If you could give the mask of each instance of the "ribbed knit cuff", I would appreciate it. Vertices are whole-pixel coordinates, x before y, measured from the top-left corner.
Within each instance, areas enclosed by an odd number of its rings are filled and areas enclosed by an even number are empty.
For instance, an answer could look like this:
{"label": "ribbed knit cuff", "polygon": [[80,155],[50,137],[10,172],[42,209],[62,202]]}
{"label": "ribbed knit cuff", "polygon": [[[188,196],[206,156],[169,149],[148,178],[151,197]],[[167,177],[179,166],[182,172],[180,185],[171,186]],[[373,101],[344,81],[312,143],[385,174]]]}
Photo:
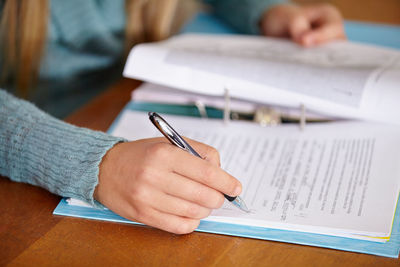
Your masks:
{"label": "ribbed knit cuff", "polygon": [[94,205],[93,193],[98,182],[99,165],[106,152],[116,144],[125,140],[99,132],[77,127],[54,118],[41,111],[31,104],[25,101],[19,100],[0,90],[0,174],[4,175],[15,181],[24,182],[43,187],[56,194],[67,197],[71,197],[83,200]]}

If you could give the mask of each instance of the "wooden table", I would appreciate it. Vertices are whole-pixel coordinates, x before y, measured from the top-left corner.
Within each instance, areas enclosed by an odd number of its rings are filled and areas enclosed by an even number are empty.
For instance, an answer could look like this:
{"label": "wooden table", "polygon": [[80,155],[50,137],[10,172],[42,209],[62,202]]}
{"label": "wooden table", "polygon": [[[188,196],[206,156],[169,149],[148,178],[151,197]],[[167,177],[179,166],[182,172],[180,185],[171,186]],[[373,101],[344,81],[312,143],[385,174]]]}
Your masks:
{"label": "wooden table", "polygon": [[[52,212],[61,198],[41,189],[30,185],[12,182],[8,178],[0,177],[0,266],[7,264],[14,265],[44,266],[49,265],[96,265],[100,266],[115,265],[202,266],[216,265],[257,266],[400,266],[400,260],[355,253],[278,242],[266,241],[204,233],[195,233],[180,236],[143,226],[137,226],[64,217],[53,216]],[[130,91],[140,83],[124,79],[90,103],[67,118],[68,122],[93,129],[105,131],[130,98]],[[400,8],[398,0],[375,1],[385,4],[389,13]],[[372,4],[373,1],[360,0],[355,2]],[[400,23],[400,12],[397,20],[388,21],[394,23]],[[334,1],[345,6],[345,0]],[[360,18],[353,15],[345,18]],[[379,21],[379,17],[371,21]],[[381,15],[381,11],[375,11]]]}
{"label": "wooden table", "polygon": [[321,2],[330,3],[336,6],[340,10],[343,15],[345,19],[362,21],[367,22],[387,23],[392,24],[400,24],[400,0],[291,0],[294,2],[306,4],[309,3],[319,3]]}
{"label": "wooden table", "polygon": [[[61,198],[42,189],[24,184],[12,182],[5,178],[0,178],[0,266],[4,264],[37,266],[42,265],[109,265],[113,264],[128,265],[135,264],[139,265],[182,266],[234,265],[241,266],[266,265],[303,266],[318,265],[323,262],[323,266],[349,265],[356,266],[399,266],[400,260],[348,252],[284,243],[202,233],[196,233],[180,236],[143,226],[136,226],[66,217],[53,216],[52,212]],[[140,83],[124,79],[80,110],[68,117],[67,121],[77,125],[105,131],[129,99],[131,90]]]}

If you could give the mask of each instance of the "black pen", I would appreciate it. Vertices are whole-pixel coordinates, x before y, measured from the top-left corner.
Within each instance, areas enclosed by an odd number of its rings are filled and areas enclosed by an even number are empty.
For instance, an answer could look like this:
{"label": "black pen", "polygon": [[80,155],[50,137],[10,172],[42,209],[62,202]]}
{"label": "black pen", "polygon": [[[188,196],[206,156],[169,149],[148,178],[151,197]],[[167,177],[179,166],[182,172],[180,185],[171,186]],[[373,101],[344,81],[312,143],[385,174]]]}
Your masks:
{"label": "black pen", "polygon": [[[176,131],[159,115],[155,112],[149,112],[148,114],[150,120],[155,126],[171,143],[197,157],[202,158]],[[229,201],[240,209],[246,212],[250,212],[243,200],[243,199],[238,196],[234,197],[229,196],[224,193],[224,197]]]}

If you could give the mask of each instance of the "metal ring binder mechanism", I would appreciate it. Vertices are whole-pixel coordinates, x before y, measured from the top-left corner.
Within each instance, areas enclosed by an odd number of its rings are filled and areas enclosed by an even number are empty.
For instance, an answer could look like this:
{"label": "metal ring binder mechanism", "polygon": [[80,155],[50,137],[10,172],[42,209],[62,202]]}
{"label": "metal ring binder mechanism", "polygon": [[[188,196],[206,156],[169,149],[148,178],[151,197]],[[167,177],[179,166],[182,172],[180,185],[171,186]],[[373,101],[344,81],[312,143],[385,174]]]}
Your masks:
{"label": "metal ring binder mechanism", "polygon": [[[279,125],[283,122],[299,122],[300,129],[304,130],[306,123],[306,111],[304,103],[300,105],[300,116],[301,117],[297,118],[286,116],[277,110],[272,107],[267,106],[263,106],[259,107],[252,113],[245,113],[232,110],[230,105],[231,99],[229,89],[225,86],[224,93],[224,102],[223,119],[225,124],[228,124],[230,120],[251,120],[263,126],[275,126]],[[199,113],[202,118],[208,118],[207,109],[206,110],[207,105],[201,100],[196,100],[193,104],[197,109]],[[325,122],[325,120],[313,120],[316,122]]]}
{"label": "metal ring binder mechanism", "polygon": [[206,110],[206,106],[202,101],[198,100],[196,100],[195,103],[194,103],[199,112],[200,116],[203,118],[208,118],[207,112]]}
{"label": "metal ring binder mechanism", "polygon": [[[284,118],[282,114],[273,108],[263,106],[256,109],[253,116],[253,121],[263,126],[276,126],[282,123],[282,119],[286,119],[287,122],[289,122],[289,118],[288,118]],[[224,99],[225,103],[224,106],[223,119],[225,124],[228,124],[231,119],[237,120],[241,118],[240,114],[235,112],[231,111],[230,104],[230,96],[229,89],[225,86],[224,93]],[[306,109],[303,103],[300,106],[300,113],[299,111],[300,116],[298,119],[300,130],[303,131],[306,125]],[[199,112],[203,118],[207,118],[207,114],[206,112],[204,103],[201,105],[198,103],[202,101],[196,101],[196,107],[198,108]],[[296,122],[294,118],[290,118],[292,122]]]}
{"label": "metal ring binder mechanism", "polygon": [[224,117],[223,117],[225,125],[226,124],[228,124],[230,120],[230,116],[231,112],[230,107],[230,97],[228,88],[225,88],[224,91],[224,98],[225,102],[224,109]]}

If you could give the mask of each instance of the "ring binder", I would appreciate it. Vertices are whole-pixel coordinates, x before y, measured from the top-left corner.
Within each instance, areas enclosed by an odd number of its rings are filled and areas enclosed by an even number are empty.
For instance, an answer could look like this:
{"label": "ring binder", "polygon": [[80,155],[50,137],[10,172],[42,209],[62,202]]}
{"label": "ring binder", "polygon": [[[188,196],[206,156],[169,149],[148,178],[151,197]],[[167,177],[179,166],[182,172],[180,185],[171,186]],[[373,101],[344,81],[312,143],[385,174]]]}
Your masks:
{"label": "ring binder", "polygon": [[281,124],[281,114],[276,110],[270,107],[266,106],[262,106],[262,107],[257,108],[254,114],[254,118],[253,121],[261,125],[262,126],[276,126],[280,124]]}
{"label": "ring binder", "polygon": [[204,101],[198,100],[197,99],[194,103],[194,104],[198,110],[201,117],[204,118],[208,118],[207,112],[206,109],[206,105],[202,102]]}
{"label": "ring binder", "polygon": [[229,91],[226,87],[224,90],[224,99],[225,103],[224,108],[224,117],[223,117],[225,125],[226,124],[228,124],[230,120],[230,113],[231,115],[230,106],[230,98]]}
{"label": "ring binder", "polygon": [[[385,242],[373,242],[360,239],[356,239],[345,237],[318,234],[260,227],[254,226],[246,226],[235,224],[231,224],[224,222],[206,221],[202,221],[197,231],[217,233],[238,236],[243,236],[252,238],[272,240],[316,246],[332,248],[338,249],[392,257],[398,258],[400,245],[399,238],[399,217],[400,212],[398,207],[394,217],[392,233],[390,239]],[[127,220],[113,213],[109,210],[94,209],[89,207],[68,204],[64,198],[54,212],[54,214],[87,218],[137,224],[137,223]],[[118,132],[118,125],[127,121],[132,121],[132,119],[127,120],[126,114],[136,110],[145,110],[143,103],[130,102],[111,127],[109,132]],[[168,113],[184,115],[188,114],[186,109],[182,109],[182,106],[169,106],[170,110],[165,110],[165,106],[161,105],[160,108],[163,112]],[[148,104],[146,110],[154,108],[154,104]],[[197,112],[196,108],[192,105],[192,109]],[[212,118],[212,112],[208,112]],[[236,123],[230,123],[232,127]],[[222,115],[222,112],[218,114]]]}
{"label": "ring binder", "polygon": [[303,131],[304,131],[304,130],[306,123],[306,112],[305,105],[302,103],[300,106],[300,120],[299,122],[300,126],[300,130]]}

